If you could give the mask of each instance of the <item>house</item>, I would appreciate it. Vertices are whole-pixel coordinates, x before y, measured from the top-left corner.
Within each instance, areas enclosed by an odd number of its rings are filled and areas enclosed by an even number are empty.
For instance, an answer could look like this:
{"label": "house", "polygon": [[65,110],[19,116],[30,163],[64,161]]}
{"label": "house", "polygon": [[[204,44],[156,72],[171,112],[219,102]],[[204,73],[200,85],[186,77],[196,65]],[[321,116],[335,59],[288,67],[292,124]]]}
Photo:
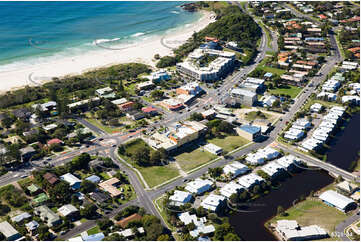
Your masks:
{"label": "house", "polygon": [[224,196],[217,195],[213,194],[210,194],[202,201],[200,205],[204,208],[212,211],[215,212],[219,211],[222,207],[223,206],[226,199]]}
{"label": "house", "polygon": [[176,94],[180,95],[181,94],[192,95],[196,96],[204,92],[202,88],[200,86],[198,82],[190,82],[178,88],[177,87]]}
{"label": "house", "polygon": [[237,161],[235,161],[230,164],[227,164],[223,169],[223,173],[232,178],[232,179],[240,175],[247,173],[250,169],[245,165]]}
{"label": "house", "polygon": [[168,73],[168,72],[164,70],[159,70],[161,71],[153,72],[148,76],[145,77],[147,78],[151,81],[155,82],[166,81],[171,79],[171,75],[169,74]]}
{"label": "house", "polygon": [[134,214],[133,214],[115,223],[118,225],[122,227],[122,228],[126,228],[129,222],[136,221],[138,221],[142,219],[142,216],[136,213]]}
{"label": "house", "polygon": [[55,138],[50,140],[47,142],[48,147],[49,146],[50,146],[54,144],[61,144],[59,145],[63,144],[63,141],[59,139]]}
{"label": "house", "polygon": [[33,235],[34,231],[39,227],[39,223],[37,221],[33,220],[25,224],[25,226],[28,232]]}
{"label": "house", "polygon": [[100,241],[105,238],[105,235],[101,232],[98,233],[90,235],[82,236],[82,240],[85,241]]}
{"label": "house", "polygon": [[247,106],[253,106],[257,101],[257,95],[255,92],[242,88],[235,88],[231,90],[231,96],[237,100],[241,104]]}
{"label": "house", "polygon": [[261,177],[253,173],[250,173],[250,174],[242,176],[237,180],[238,184],[239,184],[244,187],[244,188],[248,190],[252,188],[254,185],[258,185],[265,181],[264,180],[262,177]]}
{"label": "house", "polygon": [[347,212],[348,210],[352,210],[355,206],[356,205],[354,201],[351,199],[335,191],[331,190],[326,190],[328,191],[323,192],[319,197],[322,201],[326,203],[326,204],[336,208],[343,212]]}
{"label": "house", "polygon": [[343,181],[337,184],[336,185],[336,189],[340,191],[342,193],[346,193],[344,194],[350,195],[356,191],[359,190],[359,186],[353,183],[347,181]]}
{"label": "house", "polygon": [[314,104],[310,106],[310,111],[313,112],[318,113],[323,109],[323,105],[319,103],[314,103]]}
{"label": "house", "polygon": [[89,195],[90,199],[94,201],[98,204],[101,204],[109,200],[111,197],[107,194],[101,191],[94,191],[96,192],[89,193]]}
{"label": "house", "polygon": [[272,95],[270,96],[265,97],[263,101],[263,105],[268,107],[272,107],[273,103],[277,100],[278,100],[278,98]]}
{"label": "house", "polygon": [[60,215],[61,216],[71,218],[77,217],[79,215],[79,211],[76,207],[71,204],[66,204],[68,205],[63,205],[62,207],[58,208],[58,212]]}
{"label": "house", "polygon": [[303,130],[302,129],[298,129],[294,128],[291,127],[289,130],[284,133],[284,137],[285,139],[294,140],[294,141],[299,140],[304,137],[305,134]]}
{"label": "house", "polygon": [[151,116],[154,116],[158,114],[158,113],[157,109],[151,106],[146,106],[148,107],[143,107],[142,109],[142,113],[143,111],[146,115],[147,114]]}
{"label": "house", "polygon": [[96,184],[100,182],[101,178],[95,175],[92,175],[84,179],[91,182],[92,182]]}
{"label": "house", "polygon": [[118,105],[118,108],[122,111],[127,111],[132,110],[135,104],[136,103],[132,101],[128,101],[124,103]]}
{"label": "house", "polygon": [[214,118],[216,115],[216,113],[214,109],[210,109],[208,110],[207,110],[201,113],[204,119],[210,120]]}
{"label": "house", "polygon": [[109,87],[104,87],[106,88],[97,89],[95,92],[96,95],[100,97],[105,97],[110,94],[113,93],[113,89]]}
{"label": "house", "polygon": [[201,234],[207,234],[215,232],[215,229],[213,225],[205,225],[205,224],[207,221],[206,217],[198,218],[195,214],[191,215],[189,212],[186,212],[179,214],[178,217],[182,223],[183,222],[186,225],[193,223],[194,224],[196,228],[194,230],[190,231],[190,235],[193,237],[198,237],[200,233]]}
{"label": "house", "polygon": [[26,147],[19,150],[22,158],[24,160],[29,160],[32,156],[36,154],[37,152],[33,147],[29,146]]}
{"label": "house", "polygon": [[38,207],[37,207],[34,209],[34,213],[37,215],[46,223],[48,227],[52,227],[61,223],[61,218],[50,209],[47,206],[43,205]]}
{"label": "house", "polygon": [[261,136],[261,128],[256,126],[248,125],[243,125],[239,127],[238,127],[235,129],[238,135],[247,139],[248,140],[253,141],[257,139]]}
{"label": "house", "polygon": [[223,187],[220,190],[221,195],[223,195],[225,197],[229,198],[234,194],[238,194],[244,187],[232,181],[233,182],[231,182],[227,184]]}
{"label": "house", "polygon": [[170,200],[172,205],[176,206],[180,206],[191,201],[193,197],[192,198],[192,194],[183,191],[175,190],[173,195],[169,197],[169,201]]}
{"label": "house", "polygon": [[47,131],[51,131],[57,128],[59,126],[57,124],[53,123],[54,124],[50,124],[43,127],[44,130]]}
{"label": "house", "polygon": [[11,218],[11,221],[14,222],[18,223],[24,220],[24,219],[31,218],[31,215],[29,213],[25,212],[23,213],[22,213],[16,216]]}
{"label": "house", "polygon": [[110,102],[113,103],[115,105],[120,105],[125,103],[129,101],[125,98],[119,98],[121,99],[117,99]]}
{"label": "house", "polygon": [[136,85],[136,88],[139,90],[147,90],[151,89],[155,87],[155,83],[154,85],[153,81],[145,81],[147,82],[143,82]]}
{"label": "house", "polygon": [[50,199],[48,195],[45,193],[41,193],[33,199],[32,202],[34,205],[38,205],[43,203],[49,200]]}
{"label": "house", "polygon": [[136,111],[131,111],[133,112],[129,112],[125,115],[129,118],[135,121],[138,120],[145,118],[145,117],[144,113],[143,113]]}
{"label": "house", "polygon": [[320,227],[316,225],[304,226],[306,227],[300,227],[297,222],[298,221],[292,220],[279,220],[278,222],[277,220],[276,230],[282,239],[286,241],[290,241],[311,240],[319,240],[328,237],[328,235],[326,231]]}
{"label": "house", "polygon": [[286,170],[288,171],[291,170],[293,165],[296,165],[301,162],[301,160],[292,155],[286,155],[288,156],[284,156],[274,161],[276,162]]}
{"label": "house", "polygon": [[20,233],[9,223],[6,221],[0,223],[0,232],[4,235],[5,239],[9,241],[13,241],[17,240],[22,237]]}
{"label": "house", "polygon": [[208,144],[204,146],[204,150],[205,150],[215,155],[220,155],[223,151],[223,149],[222,148],[211,143]]}
{"label": "house", "polygon": [[199,178],[195,179],[195,180],[188,183],[187,184],[185,188],[185,190],[186,190],[197,195],[201,194],[212,189],[213,182],[209,180],[203,180]]}
{"label": "house", "polygon": [[48,172],[44,174],[43,177],[49,184],[53,185],[57,183],[58,181],[59,183],[59,180],[56,175],[55,175],[52,173]]}
{"label": "house", "polygon": [[32,108],[35,110],[39,109],[40,111],[44,112],[49,111],[55,108],[56,108],[57,104],[55,101],[51,101],[41,104],[36,104],[32,105]]}
{"label": "house", "polygon": [[116,187],[120,185],[120,180],[116,178],[113,177],[113,178],[107,180],[103,182],[98,184],[103,190],[109,193],[111,197],[117,197],[123,193]]}
{"label": "house", "polygon": [[39,194],[42,190],[36,185],[35,184],[31,184],[31,185],[27,187],[28,192],[29,191],[31,195],[35,195]]}
{"label": "house", "polygon": [[69,184],[73,190],[75,190],[79,189],[81,184],[81,180],[72,174],[71,173],[67,173],[61,176],[60,177],[60,178],[68,183],[69,183]]}
{"label": "house", "polygon": [[270,176],[271,179],[273,179],[277,177],[285,171],[283,167],[284,166],[279,165],[277,162],[273,161],[274,162],[270,162],[262,167],[261,170],[263,171]]}

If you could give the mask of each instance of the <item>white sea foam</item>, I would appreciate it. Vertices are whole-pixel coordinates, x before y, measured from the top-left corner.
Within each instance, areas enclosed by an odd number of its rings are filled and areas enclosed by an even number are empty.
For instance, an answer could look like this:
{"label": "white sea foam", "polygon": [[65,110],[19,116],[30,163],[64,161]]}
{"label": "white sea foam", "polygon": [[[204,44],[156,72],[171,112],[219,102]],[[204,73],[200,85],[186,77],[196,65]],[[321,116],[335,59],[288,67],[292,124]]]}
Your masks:
{"label": "white sea foam", "polygon": [[94,45],[102,43],[105,43],[112,42],[120,40],[120,38],[115,38],[111,39],[98,39],[94,41],[93,42]]}
{"label": "white sea foam", "polygon": [[171,13],[177,14],[181,14],[177,11],[171,11]]}
{"label": "white sea foam", "polygon": [[133,37],[138,37],[144,35],[145,35],[145,33],[139,32],[130,36]]}

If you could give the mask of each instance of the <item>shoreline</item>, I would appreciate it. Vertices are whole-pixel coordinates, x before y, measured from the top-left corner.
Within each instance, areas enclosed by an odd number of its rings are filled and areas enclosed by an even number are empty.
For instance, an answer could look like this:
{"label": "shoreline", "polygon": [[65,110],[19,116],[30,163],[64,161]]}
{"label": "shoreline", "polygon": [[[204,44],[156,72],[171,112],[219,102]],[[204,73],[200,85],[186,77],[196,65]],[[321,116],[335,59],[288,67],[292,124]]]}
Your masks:
{"label": "shoreline", "polygon": [[98,44],[98,50],[90,51],[78,56],[64,57],[44,63],[35,64],[26,68],[15,70],[0,72],[0,94],[30,86],[39,86],[51,81],[53,77],[61,78],[67,76],[78,75],[90,71],[114,65],[134,62],[146,64],[155,67],[156,62],[153,58],[155,54],[159,54],[161,57],[167,55],[172,55],[172,49],[182,45],[185,41],[191,37],[194,32],[198,32],[213,22],[215,16],[213,12],[203,10],[199,12],[202,14],[201,18],[197,21],[189,24],[185,24],[177,28],[168,30],[164,35],[157,35],[153,36],[129,46],[112,46],[109,48],[105,48]]}

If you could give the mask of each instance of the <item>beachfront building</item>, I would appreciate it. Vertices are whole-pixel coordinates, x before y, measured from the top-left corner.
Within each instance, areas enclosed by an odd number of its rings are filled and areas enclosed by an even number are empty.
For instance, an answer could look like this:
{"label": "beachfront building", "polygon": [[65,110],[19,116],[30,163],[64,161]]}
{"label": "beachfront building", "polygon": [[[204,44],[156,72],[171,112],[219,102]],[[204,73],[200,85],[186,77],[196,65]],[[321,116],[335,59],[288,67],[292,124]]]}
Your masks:
{"label": "beachfront building", "polygon": [[115,98],[115,93],[114,93],[112,88],[108,87],[104,87],[106,88],[97,89],[95,92],[96,95],[103,98]]}
{"label": "beachfront building", "polygon": [[210,194],[202,201],[200,205],[204,208],[214,212],[218,212],[224,205],[224,201],[225,203],[226,198],[223,196],[212,194]]}
{"label": "beachfront building", "polygon": [[184,203],[189,203],[192,199],[192,195],[191,193],[177,190],[175,190],[173,195],[169,197],[169,201],[170,200],[172,205],[176,206],[180,206],[186,204]]}
{"label": "beachfront building", "polygon": [[232,97],[236,102],[246,106],[253,106],[257,101],[257,94],[253,91],[249,90],[245,88],[235,88],[231,90],[231,95]]}
{"label": "beachfront building", "polygon": [[94,98],[83,100],[77,102],[71,103],[67,105],[70,111],[74,111],[78,109],[87,109],[88,105],[91,104],[95,105],[99,104],[100,100],[100,98],[98,97],[94,97]]}
{"label": "beachfront building", "polygon": [[258,185],[265,181],[264,180],[263,178],[253,173],[250,173],[250,174],[242,176],[237,180],[238,184],[239,184],[246,189],[249,190],[255,185]]}
{"label": "beachfront building", "polygon": [[220,147],[211,143],[210,143],[206,145],[205,144],[204,149],[207,151],[215,155],[220,155],[223,151],[224,150]]}
{"label": "beachfront building", "polygon": [[238,127],[235,129],[238,135],[242,137],[247,139],[248,140],[253,141],[257,139],[261,136],[261,128],[257,126],[247,125],[243,125],[239,127]]}
{"label": "beachfront building", "polygon": [[330,206],[334,207],[343,212],[346,212],[353,209],[354,208],[356,204],[355,204],[354,200],[339,193],[335,191],[331,190],[326,190],[328,191],[323,192],[319,197],[323,202]]}
{"label": "beachfront building", "polygon": [[185,188],[185,190],[186,190],[194,194],[199,195],[212,189],[213,182],[207,179],[202,179],[198,178],[188,183],[187,184]]}
{"label": "beachfront building", "polygon": [[[231,52],[215,50],[211,49],[197,49],[190,53],[185,61],[181,63],[177,63],[176,67],[178,73],[187,78],[192,80],[196,80],[204,82],[207,82],[219,80],[233,69],[235,60],[235,53]],[[209,63],[202,63],[206,56],[214,56],[218,57]]]}
{"label": "beachfront building", "polygon": [[283,240],[288,241],[312,240],[317,240],[322,239],[328,237],[328,235],[326,231],[320,227],[316,225],[312,225],[303,227],[300,227],[297,222],[298,221],[292,220],[279,220],[278,222],[277,220],[276,230]]}
{"label": "beachfront building", "polygon": [[235,161],[231,163],[226,165],[223,169],[223,173],[227,176],[228,176],[232,179],[233,179],[240,175],[247,173],[250,169],[245,165],[237,161]]}
{"label": "beachfront building", "polygon": [[146,78],[153,82],[153,83],[162,81],[166,81],[171,79],[171,76],[167,71],[163,70],[158,70],[160,71],[153,72],[148,76],[144,77]]}
{"label": "beachfront building", "polygon": [[69,183],[70,187],[74,190],[75,190],[79,189],[81,184],[81,180],[73,175],[74,174],[68,173],[65,174],[61,176],[60,175],[60,179],[64,180],[65,182]]}
{"label": "beachfront building", "polygon": [[225,197],[229,198],[234,194],[238,194],[244,187],[240,185],[233,181],[227,184],[223,187],[220,190],[221,195]]}

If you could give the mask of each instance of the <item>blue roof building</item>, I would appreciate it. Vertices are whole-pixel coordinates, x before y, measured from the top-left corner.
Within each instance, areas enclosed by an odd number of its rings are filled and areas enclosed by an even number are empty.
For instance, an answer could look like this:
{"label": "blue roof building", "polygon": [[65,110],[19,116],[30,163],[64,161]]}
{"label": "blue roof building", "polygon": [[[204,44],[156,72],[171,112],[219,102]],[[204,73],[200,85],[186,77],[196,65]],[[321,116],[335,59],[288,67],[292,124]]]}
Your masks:
{"label": "blue roof building", "polygon": [[237,128],[236,127],[236,131],[238,135],[243,137],[247,139],[252,141],[259,137],[261,134],[261,128],[257,126],[247,125],[243,125]]}
{"label": "blue roof building", "polygon": [[84,180],[87,180],[94,183],[99,183],[101,179],[101,178],[95,175],[92,175],[88,177]]}
{"label": "blue roof building", "polygon": [[264,77],[269,78],[273,76],[273,74],[269,72],[268,72],[264,74]]}

